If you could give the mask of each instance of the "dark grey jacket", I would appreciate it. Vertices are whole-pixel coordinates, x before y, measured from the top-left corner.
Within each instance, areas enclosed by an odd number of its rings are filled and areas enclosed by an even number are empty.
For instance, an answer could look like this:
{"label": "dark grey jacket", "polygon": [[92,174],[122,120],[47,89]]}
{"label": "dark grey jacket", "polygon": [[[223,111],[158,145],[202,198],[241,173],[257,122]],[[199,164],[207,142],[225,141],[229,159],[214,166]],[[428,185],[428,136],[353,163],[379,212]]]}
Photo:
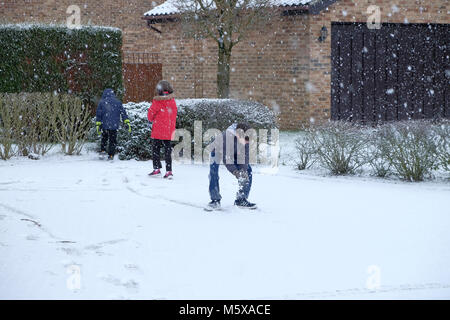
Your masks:
{"label": "dark grey jacket", "polygon": [[[235,129],[231,127],[222,133],[221,139],[216,139],[214,143],[213,155],[215,163],[223,163],[230,172],[233,172],[237,170],[243,170],[247,171],[249,167],[249,144],[242,145],[234,133]],[[228,145],[228,151],[227,148],[227,143]]]}
{"label": "dark grey jacket", "polygon": [[96,122],[102,122],[102,130],[116,130],[119,128],[120,120],[124,121],[128,118],[127,114],[122,104],[116,97],[112,89],[105,89],[103,93],[102,97],[99,103],[96,114]]}

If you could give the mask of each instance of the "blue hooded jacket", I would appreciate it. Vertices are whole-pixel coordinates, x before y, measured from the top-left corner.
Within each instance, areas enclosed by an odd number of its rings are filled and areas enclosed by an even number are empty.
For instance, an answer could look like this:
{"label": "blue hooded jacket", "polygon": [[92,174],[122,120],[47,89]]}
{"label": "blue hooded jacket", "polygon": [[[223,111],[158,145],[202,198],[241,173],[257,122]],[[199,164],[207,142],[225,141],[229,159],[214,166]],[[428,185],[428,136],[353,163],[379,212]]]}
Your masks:
{"label": "blue hooded jacket", "polygon": [[116,97],[112,89],[105,89],[103,93],[102,97],[98,105],[96,116],[96,121],[102,123],[102,130],[118,130],[120,122],[121,117],[123,122],[128,118],[127,114],[122,104]]}

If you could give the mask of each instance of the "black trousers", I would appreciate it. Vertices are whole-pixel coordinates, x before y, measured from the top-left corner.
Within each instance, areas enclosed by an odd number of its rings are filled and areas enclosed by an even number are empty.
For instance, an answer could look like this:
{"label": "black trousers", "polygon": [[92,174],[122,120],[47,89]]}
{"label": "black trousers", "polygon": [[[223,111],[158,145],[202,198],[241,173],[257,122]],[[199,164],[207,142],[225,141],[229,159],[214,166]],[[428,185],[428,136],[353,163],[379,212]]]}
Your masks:
{"label": "black trousers", "polygon": [[[115,153],[115,151],[117,143],[117,130],[103,130],[102,134],[101,147],[101,151],[107,151],[109,156],[110,154],[112,157]],[[107,145],[109,141],[108,151],[107,149]]]}
{"label": "black trousers", "polygon": [[172,156],[171,158],[172,148],[171,141],[169,140],[165,140],[153,139],[153,146],[152,150],[153,158],[152,156],[153,164],[153,168],[156,169],[161,169],[162,167],[160,157],[161,151],[161,147],[164,147],[164,153],[166,165],[166,171],[172,171]]}

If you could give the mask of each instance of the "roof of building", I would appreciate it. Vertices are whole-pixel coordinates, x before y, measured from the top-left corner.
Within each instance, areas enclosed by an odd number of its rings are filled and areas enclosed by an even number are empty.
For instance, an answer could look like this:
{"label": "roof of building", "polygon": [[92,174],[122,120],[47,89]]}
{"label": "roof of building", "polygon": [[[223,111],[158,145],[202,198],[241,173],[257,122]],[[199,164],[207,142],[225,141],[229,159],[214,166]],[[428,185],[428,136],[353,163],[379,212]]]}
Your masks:
{"label": "roof of building", "polygon": [[[179,10],[175,4],[178,1],[174,0],[168,0],[160,5],[156,6],[152,9],[143,15],[149,17],[160,16],[179,14]],[[273,6],[300,6],[307,5],[313,2],[316,2],[316,0],[272,0]]]}

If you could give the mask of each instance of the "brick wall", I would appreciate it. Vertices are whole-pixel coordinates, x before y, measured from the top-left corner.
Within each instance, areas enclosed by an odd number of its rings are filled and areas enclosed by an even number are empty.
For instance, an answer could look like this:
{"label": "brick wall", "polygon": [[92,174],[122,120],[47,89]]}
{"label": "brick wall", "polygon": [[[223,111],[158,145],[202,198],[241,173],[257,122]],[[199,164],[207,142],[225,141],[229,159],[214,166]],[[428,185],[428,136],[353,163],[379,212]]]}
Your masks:
{"label": "brick wall", "polygon": [[[381,15],[381,22],[392,23],[450,23],[450,17],[449,12],[450,8],[448,0],[357,0],[340,0],[317,15],[309,15],[309,27],[310,57],[311,55],[309,78],[312,85],[309,95],[309,106],[310,118],[318,120],[323,120],[330,119],[331,77],[331,22],[367,22],[368,14],[366,13],[367,9],[370,5],[376,5],[380,7]],[[327,27],[328,31],[328,36],[325,41],[321,43],[317,39],[323,26]]]}
{"label": "brick wall", "polygon": [[155,38],[153,33],[149,32],[145,21],[141,19],[144,13],[153,7],[152,3],[157,5],[165,1],[162,0],[52,0],[0,0],[0,23],[20,23],[24,22],[65,23],[69,15],[65,12],[70,5],[78,5],[81,10],[81,24],[86,25],[98,25],[118,27],[123,30],[123,51],[129,51],[152,52],[157,49],[157,44],[155,47]]}
{"label": "brick wall", "polygon": [[[184,39],[182,35],[180,23],[168,23],[156,25],[163,33],[157,33],[146,26],[146,22],[141,19],[143,13],[162,1],[128,0],[105,0],[101,1],[91,0],[78,1],[70,0],[3,0],[1,8],[4,22],[20,23],[25,22],[64,23],[68,15],[66,11],[69,5],[76,4],[81,8],[81,24],[106,25],[123,29],[123,51],[160,52],[159,59],[163,66],[163,78],[172,81],[178,97],[184,98],[203,97],[216,97],[217,44],[210,40],[200,40]],[[231,97],[256,100],[266,104],[280,113],[280,123],[283,128],[296,128],[308,113],[305,86],[308,74],[308,50],[307,15],[291,17],[281,17],[274,19],[261,30],[254,30],[247,39],[233,48],[231,84]]]}
{"label": "brick wall", "polygon": [[[307,30],[308,16],[302,15],[287,17],[277,16],[265,25],[263,29],[253,30],[246,39],[233,48],[231,64],[230,97],[254,100],[264,103],[279,113],[279,123],[283,128],[288,129],[298,128],[302,120],[308,115],[306,90],[308,78],[309,51],[308,46],[309,37]],[[163,67],[163,77],[173,83],[179,97],[217,97],[216,77],[218,48],[216,43],[212,39],[195,40],[183,38],[180,23],[165,23],[154,25],[163,33],[157,35],[161,42],[161,56]]]}
{"label": "brick wall", "polygon": [[[231,97],[256,100],[269,106],[279,113],[279,122],[283,129],[295,129],[305,122],[326,120],[330,118],[331,38],[331,21],[363,22],[367,20],[366,8],[373,4],[380,6],[382,22],[441,23],[449,23],[448,0],[340,0],[317,15],[280,16],[271,20],[262,28],[252,31],[248,38],[235,47],[232,54]],[[163,32],[160,34],[148,28],[142,17],[143,13],[165,0],[85,0],[81,1],[67,0],[0,0],[0,22],[41,22],[64,23],[67,17],[66,10],[69,5],[76,4],[81,8],[82,24],[106,25],[121,28],[124,36],[123,45],[124,51],[142,52],[160,52],[159,59],[163,66],[163,77],[173,83],[177,96],[181,98],[208,97],[216,97],[217,45],[211,40],[195,40],[183,38],[180,23],[167,23],[154,25]],[[328,28],[328,36],[324,42],[317,41],[323,26]]]}

